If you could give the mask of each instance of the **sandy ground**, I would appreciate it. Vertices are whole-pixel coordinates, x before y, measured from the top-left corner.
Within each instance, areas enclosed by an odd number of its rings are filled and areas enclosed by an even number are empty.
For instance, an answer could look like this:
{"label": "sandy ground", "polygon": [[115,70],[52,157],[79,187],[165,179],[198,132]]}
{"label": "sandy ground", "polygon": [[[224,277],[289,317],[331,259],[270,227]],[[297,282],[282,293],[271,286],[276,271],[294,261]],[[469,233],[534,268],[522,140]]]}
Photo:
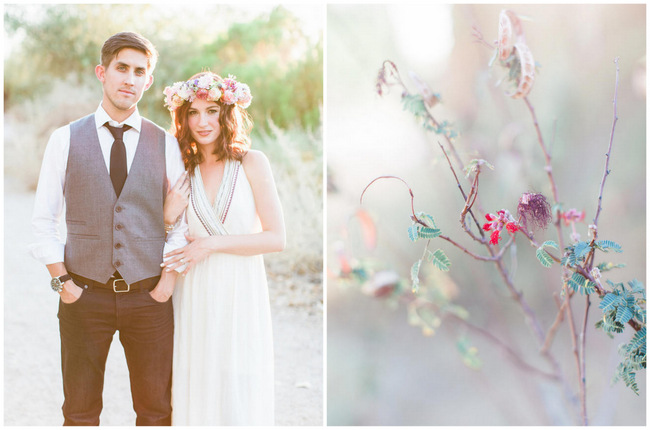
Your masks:
{"label": "sandy ground", "polygon": [[[33,202],[33,193],[8,191],[5,183],[4,302],[4,424],[8,426],[23,425],[61,425],[63,421],[61,410],[63,399],[60,365],[60,347],[57,316],[58,298],[49,288],[50,277],[46,269],[27,253],[27,244],[33,240],[30,224]],[[270,274],[269,279],[273,321],[276,379],[276,424],[286,426],[319,426],[323,424],[323,312],[321,278],[286,279]],[[108,357],[104,391],[104,407],[101,417],[101,425],[133,425],[135,420],[130,393],[128,375],[123,350],[116,335]]]}

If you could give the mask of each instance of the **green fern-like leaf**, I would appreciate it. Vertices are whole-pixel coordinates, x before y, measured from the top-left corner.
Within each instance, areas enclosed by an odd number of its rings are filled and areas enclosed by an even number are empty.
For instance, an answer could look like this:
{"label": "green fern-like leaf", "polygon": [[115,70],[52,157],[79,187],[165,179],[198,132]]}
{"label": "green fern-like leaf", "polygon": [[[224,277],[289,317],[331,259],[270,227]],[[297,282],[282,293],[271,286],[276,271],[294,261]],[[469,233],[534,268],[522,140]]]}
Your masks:
{"label": "green fern-like leaf", "polygon": [[477,370],[481,368],[482,364],[481,360],[478,356],[478,349],[475,347],[470,345],[469,340],[466,336],[461,336],[463,337],[459,338],[456,345],[458,350],[461,355],[463,363],[468,367],[472,369]]}
{"label": "green fern-like leaf", "polygon": [[547,247],[551,247],[557,249],[559,249],[559,247],[555,241],[549,240],[547,241],[545,241],[540,247],[542,248]]}
{"label": "green fern-like leaf", "polygon": [[557,244],[553,241],[550,240],[543,243],[536,251],[536,255],[541,264],[545,267],[551,267],[553,261],[549,254],[544,250],[545,246],[556,248],[554,249],[559,249]]}
{"label": "green fern-like leaf", "polygon": [[608,312],[615,309],[619,306],[625,302],[618,294],[611,293],[607,293],[601,301],[598,307],[604,311],[602,312]]}
{"label": "green fern-like leaf", "polygon": [[417,218],[424,222],[428,226],[432,228],[437,228],[436,224],[432,216],[426,213],[422,212],[418,212],[415,214]]}
{"label": "green fern-like leaf", "polygon": [[422,96],[415,94],[406,94],[402,96],[403,109],[413,114],[417,117],[420,117],[426,114],[426,109],[424,101]]}
{"label": "green fern-like leaf", "polygon": [[410,240],[414,242],[418,240],[418,232],[417,225],[413,224],[415,225],[411,225],[408,229],[408,235]]}
{"label": "green fern-like leaf", "polygon": [[592,283],[579,273],[574,273],[570,279],[568,280],[568,284],[573,291],[584,295],[587,294],[591,294],[595,292],[594,284]]}
{"label": "green fern-like leaf", "polygon": [[634,294],[639,293],[641,294],[643,299],[645,300],[646,296],[646,290],[644,286],[641,282],[636,279],[633,280],[628,282],[629,287],[630,285],[631,293]]}
{"label": "green fern-like leaf", "polygon": [[617,308],[615,321],[620,323],[625,324],[633,317],[633,312],[629,307],[625,306],[620,306]]}
{"label": "green fern-like leaf", "polygon": [[419,273],[420,267],[422,260],[418,260],[412,265],[411,269],[412,291],[415,294],[417,294],[419,290]]}
{"label": "green fern-like leaf", "polygon": [[636,373],[640,370],[646,369],[646,327],[643,327],[637,332],[627,345],[622,345],[619,350],[619,354],[623,355],[623,359],[617,368],[617,371],[613,379],[613,383],[621,379],[635,394],[639,394],[638,385],[636,381]]}
{"label": "green fern-like leaf", "polygon": [[494,170],[494,166],[485,160],[481,159],[473,159],[465,166],[464,170],[465,174],[467,177],[473,172],[480,166],[485,166],[492,170]]}
{"label": "green fern-like leaf", "polygon": [[441,234],[441,230],[422,226],[418,224],[417,228],[417,232],[418,238],[425,239],[431,239],[437,237]]}
{"label": "green fern-like leaf", "polygon": [[628,353],[632,353],[636,351],[636,350],[643,355],[647,354],[646,353],[646,327],[643,327],[636,333],[630,342],[626,347]]}
{"label": "green fern-like leaf", "polygon": [[537,249],[536,254],[537,258],[544,267],[550,268],[552,265],[553,261],[549,254],[541,247]]}
{"label": "green fern-like leaf", "polygon": [[627,265],[623,264],[616,264],[609,262],[605,262],[597,265],[598,268],[601,273],[604,272],[609,271],[613,269],[619,268],[623,268]]}
{"label": "green fern-like leaf", "polygon": [[595,242],[595,246],[600,250],[606,252],[610,251],[608,250],[613,250],[614,252],[621,253],[622,249],[620,245],[612,241],[608,240],[599,240]]}
{"label": "green fern-like leaf", "polygon": [[438,249],[432,253],[430,251],[427,257],[433,264],[437,268],[442,271],[449,271],[451,263],[446,255],[442,249]]}
{"label": "green fern-like leaf", "polygon": [[588,242],[586,242],[582,241],[577,243],[574,248],[574,253],[577,259],[580,259],[585,257],[590,250],[591,248]]}

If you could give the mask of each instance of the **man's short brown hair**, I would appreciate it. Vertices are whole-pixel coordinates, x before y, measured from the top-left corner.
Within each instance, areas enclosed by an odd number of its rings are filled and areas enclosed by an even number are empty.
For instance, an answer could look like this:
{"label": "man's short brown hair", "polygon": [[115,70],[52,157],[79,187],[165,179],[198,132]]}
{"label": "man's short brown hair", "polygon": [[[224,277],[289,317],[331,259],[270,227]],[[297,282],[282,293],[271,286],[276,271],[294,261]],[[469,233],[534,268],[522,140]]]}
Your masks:
{"label": "man's short brown hair", "polygon": [[145,54],[148,59],[148,72],[152,73],[156,65],[158,54],[153,44],[147,39],[138,33],[132,32],[122,32],[114,35],[106,40],[101,50],[101,63],[104,67],[108,67],[110,63],[118,54],[122,49],[129,48],[137,50]]}

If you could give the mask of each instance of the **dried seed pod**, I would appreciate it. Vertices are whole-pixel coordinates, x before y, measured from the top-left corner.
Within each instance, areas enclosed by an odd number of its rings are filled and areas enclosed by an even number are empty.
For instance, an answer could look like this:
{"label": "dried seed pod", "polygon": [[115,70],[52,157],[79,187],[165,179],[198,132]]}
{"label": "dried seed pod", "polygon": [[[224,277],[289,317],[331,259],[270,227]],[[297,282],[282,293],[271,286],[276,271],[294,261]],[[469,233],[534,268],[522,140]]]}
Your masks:
{"label": "dried seed pod", "polygon": [[499,59],[504,62],[512,53],[515,44],[525,42],[524,38],[523,29],[521,22],[515,13],[509,10],[502,10],[499,17],[498,44]]}
{"label": "dried seed pod", "polygon": [[520,65],[520,75],[517,82],[518,85],[515,93],[507,94],[513,98],[522,98],[528,95],[534,82],[535,76],[535,62],[531,50],[523,43],[515,44],[515,49]]}

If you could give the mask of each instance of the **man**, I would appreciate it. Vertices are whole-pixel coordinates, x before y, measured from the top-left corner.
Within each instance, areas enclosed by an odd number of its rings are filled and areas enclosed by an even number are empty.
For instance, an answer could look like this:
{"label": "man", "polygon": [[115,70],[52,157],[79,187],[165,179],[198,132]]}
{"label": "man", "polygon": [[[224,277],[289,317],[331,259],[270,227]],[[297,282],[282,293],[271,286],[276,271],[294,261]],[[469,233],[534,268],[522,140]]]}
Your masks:
{"label": "man", "polygon": [[[52,277],[51,287],[60,294],[59,313],[64,394],[64,425],[99,425],[106,358],[115,331],[119,330],[130,374],[132,397],[138,425],[171,425],[171,382],[173,331],[172,295],[177,272],[161,272],[162,255],[186,244],[184,233],[188,226],[181,221],[177,226],[164,225],[163,204],[169,181],[174,184],[184,171],[181,154],[175,138],[138,114],[137,103],[152,83],[157,53],[152,43],[137,33],[124,32],[111,36],[102,47],[100,64],[94,71],[103,88],[103,97],[97,112],[54,131],[45,152],[36,195],[33,226],[37,241],[31,248],[32,255],[45,264]],[[66,242],[59,239],[58,228],[65,202],[67,234]]]}

